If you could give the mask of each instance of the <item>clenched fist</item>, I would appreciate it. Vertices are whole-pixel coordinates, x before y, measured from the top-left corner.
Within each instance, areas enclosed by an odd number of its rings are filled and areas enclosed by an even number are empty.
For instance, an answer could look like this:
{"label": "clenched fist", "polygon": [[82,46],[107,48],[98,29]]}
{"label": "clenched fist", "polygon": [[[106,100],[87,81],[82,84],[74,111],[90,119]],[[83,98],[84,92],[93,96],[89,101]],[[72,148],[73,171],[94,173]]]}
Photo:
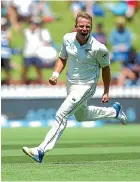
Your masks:
{"label": "clenched fist", "polygon": [[49,79],[49,83],[52,85],[56,85],[57,83],[57,77],[53,76]]}

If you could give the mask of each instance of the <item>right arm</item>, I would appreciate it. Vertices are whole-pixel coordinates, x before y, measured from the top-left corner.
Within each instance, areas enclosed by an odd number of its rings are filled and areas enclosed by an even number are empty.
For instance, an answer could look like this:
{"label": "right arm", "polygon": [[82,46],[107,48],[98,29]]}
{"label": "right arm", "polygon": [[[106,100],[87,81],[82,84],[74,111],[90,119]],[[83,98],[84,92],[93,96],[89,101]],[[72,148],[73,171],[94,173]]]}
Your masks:
{"label": "right arm", "polygon": [[56,85],[57,83],[57,82],[59,75],[65,67],[66,65],[67,58],[68,58],[66,49],[65,38],[63,38],[63,41],[61,49],[59,53],[59,57],[57,61],[56,62],[52,76],[49,80],[49,81],[51,85]]}
{"label": "right arm", "polygon": [[56,62],[54,69],[54,72],[58,72],[60,74],[62,72],[66,65],[66,59],[63,59],[59,57],[57,61]]}
{"label": "right arm", "polygon": [[49,78],[49,83],[52,85],[56,85],[57,83],[58,78],[60,73],[62,72],[66,65],[66,59],[63,59],[59,57],[57,61],[56,62],[53,73],[50,79]]}

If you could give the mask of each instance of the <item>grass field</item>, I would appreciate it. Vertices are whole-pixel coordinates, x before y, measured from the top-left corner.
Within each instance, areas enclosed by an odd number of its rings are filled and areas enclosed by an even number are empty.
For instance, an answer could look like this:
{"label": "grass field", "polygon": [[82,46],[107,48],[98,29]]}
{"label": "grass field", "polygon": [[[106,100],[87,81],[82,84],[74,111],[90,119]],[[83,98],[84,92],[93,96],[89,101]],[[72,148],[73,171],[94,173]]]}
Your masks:
{"label": "grass field", "polygon": [[2,181],[45,181],[63,181],[84,181],[92,181],[136,181],[140,180],[140,125],[129,125],[125,126],[115,125],[106,125],[101,128],[72,128],[66,129],[63,135],[57,144],[55,148],[46,155],[42,164],[37,163],[23,153],[21,149],[23,145],[31,146],[35,146],[39,144],[42,140],[44,138],[45,134],[48,129],[44,128],[24,128],[2,129]]}

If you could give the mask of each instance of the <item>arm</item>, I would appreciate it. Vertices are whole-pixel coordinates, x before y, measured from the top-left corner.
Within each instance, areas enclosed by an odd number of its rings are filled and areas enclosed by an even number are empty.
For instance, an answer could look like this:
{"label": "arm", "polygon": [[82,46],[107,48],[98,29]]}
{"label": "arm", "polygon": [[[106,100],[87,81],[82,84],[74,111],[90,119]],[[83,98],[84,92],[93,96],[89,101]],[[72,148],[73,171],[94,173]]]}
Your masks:
{"label": "arm", "polygon": [[59,57],[57,61],[56,62],[54,70],[54,72],[58,72],[60,74],[62,72],[66,65],[66,59],[63,59]]}
{"label": "arm", "polygon": [[57,83],[58,78],[60,73],[62,72],[66,65],[66,59],[63,59],[59,57],[57,61],[56,62],[52,76],[49,80],[50,84],[52,85],[56,85]]}
{"label": "arm", "polygon": [[103,94],[101,102],[103,103],[108,102],[109,98],[109,88],[111,79],[110,68],[109,66],[104,66],[106,67],[102,68],[102,76],[104,87],[104,94]]}
{"label": "arm", "polygon": [[52,44],[52,38],[50,32],[46,29],[40,29],[41,31],[41,37],[44,43],[44,45],[49,46]]}
{"label": "arm", "polygon": [[108,102],[109,98],[109,89],[111,77],[110,70],[110,58],[108,48],[107,50],[106,46],[102,46],[98,51],[97,56],[98,62],[100,66],[102,69],[102,77],[104,85],[104,91],[101,101],[101,103],[105,103]]}
{"label": "arm", "polygon": [[64,36],[62,45],[61,49],[59,53],[59,57],[57,61],[56,62],[54,69],[54,71],[51,78],[49,80],[50,84],[55,85],[57,84],[57,82],[59,75],[65,67],[66,65],[66,61],[68,56],[67,55],[66,47],[65,42],[65,36]]}

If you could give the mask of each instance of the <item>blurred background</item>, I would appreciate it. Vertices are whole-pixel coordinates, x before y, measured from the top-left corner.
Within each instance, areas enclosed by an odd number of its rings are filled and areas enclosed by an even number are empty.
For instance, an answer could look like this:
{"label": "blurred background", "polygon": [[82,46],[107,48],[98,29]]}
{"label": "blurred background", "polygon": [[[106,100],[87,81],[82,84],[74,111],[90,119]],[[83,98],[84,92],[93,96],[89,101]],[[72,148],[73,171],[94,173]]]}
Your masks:
{"label": "blurred background", "polygon": [[[53,181],[107,181],[139,181],[140,151],[140,25],[140,1],[74,1],[70,0],[66,1],[1,0],[1,118],[0,120],[2,129],[1,142],[2,180],[9,181],[44,181],[48,180]],[[121,103],[128,118],[128,125],[123,126],[116,120],[102,120],[87,122],[77,122],[73,116],[69,118],[66,130],[54,149],[45,155],[43,163],[38,166],[21,151],[23,146],[36,147],[43,140],[46,133],[52,125],[57,110],[66,97],[66,90],[65,86],[67,67],[60,76],[57,86],[49,85],[48,80],[52,73],[61,45],[64,34],[69,32],[76,31],[74,27],[76,14],[80,11],[87,11],[93,18],[93,24],[92,35],[102,43],[106,45],[110,52],[111,70],[112,77],[110,91],[110,101],[105,106],[111,106],[116,101]],[[89,105],[103,106],[101,103],[101,99],[103,92],[103,84],[100,78],[94,97],[89,101]]]}
{"label": "blurred background", "polygon": [[[140,30],[139,26],[140,10],[140,1],[91,1],[59,1],[12,0],[8,1],[1,1],[1,88],[2,112],[1,121],[3,127],[17,127],[30,125],[33,126],[50,126],[56,111],[66,96],[65,85],[67,67],[60,76],[57,86],[50,86],[48,80],[52,73],[61,45],[64,34],[69,32],[76,31],[74,27],[76,14],[80,11],[87,11],[93,18],[93,26],[92,33],[95,38],[107,46],[110,52],[112,81],[111,79],[110,104],[117,100],[121,102],[127,114],[130,123],[140,122],[139,104],[140,92]],[[103,92],[102,82],[100,79],[94,98],[94,105],[100,105],[100,99]],[[90,125],[92,126],[97,125],[102,126],[105,121],[100,121]],[[70,117],[71,126],[75,126],[75,119]],[[110,123],[117,123],[115,120]],[[89,101],[92,105],[93,100]]]}

